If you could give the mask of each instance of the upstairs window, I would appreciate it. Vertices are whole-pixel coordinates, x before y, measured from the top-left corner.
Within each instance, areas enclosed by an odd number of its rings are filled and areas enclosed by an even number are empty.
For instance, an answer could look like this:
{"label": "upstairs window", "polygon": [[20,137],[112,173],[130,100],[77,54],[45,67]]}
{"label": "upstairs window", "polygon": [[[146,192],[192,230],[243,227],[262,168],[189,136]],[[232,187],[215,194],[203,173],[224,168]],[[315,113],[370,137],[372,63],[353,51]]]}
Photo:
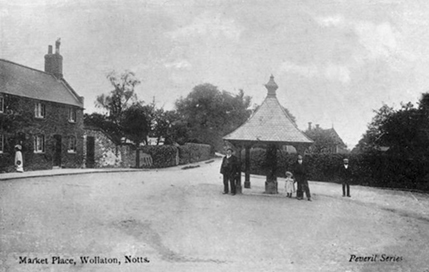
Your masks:
{"label": "upstairs window", "polygon": [[35,135],[34,138],[34,153],[41,153],[45,152],[45,139],[44,135]]}
{"label": "upstairs window", "polygon": [[4,113],[4,98],[0,96],[0,113]]}
{"label": "upstairs window", "polygon": [[77,149],[77,144],[76,137],[72,136],[69,136],[68,139],[68,153],[76,153]]}
{"label": "upstairs window", "polygon": [[35,104],[35,117],[38,118],[45,118],[46,113],[46,109],[45,104],[39,102]]}
{"label": "upstairs window", "polygon": [[76,121],[76,109],[74,108],[69,108],[68,119],[69,122],[71,122],[75,123]]}

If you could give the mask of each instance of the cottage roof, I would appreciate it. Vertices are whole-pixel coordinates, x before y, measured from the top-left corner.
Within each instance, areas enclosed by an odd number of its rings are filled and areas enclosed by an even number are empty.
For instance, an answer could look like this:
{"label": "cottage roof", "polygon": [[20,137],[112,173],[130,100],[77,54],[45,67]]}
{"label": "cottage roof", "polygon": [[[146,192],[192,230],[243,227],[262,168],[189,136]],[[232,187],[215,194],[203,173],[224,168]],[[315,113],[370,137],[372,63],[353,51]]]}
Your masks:
{"label": "cottage roof", "polygon": [[264,86],[267,88],[268,92],[267,96],[261,105],[253,115],[241,126],[234,131],[223,138],[224,140],[233,141],[241,141],[273,143],[290,143],[309,144],[314,143],[302,132],[301,132],[280,104],[276,96],[276,90],[278,87],[274,81],[274,77],[271,76],[270,81]]}
{"label": "cottage roof", "polygon": [[330,136],[334,139],[335,143],[342,146],[346,146],[345,144],[339,135],[334,128],[330,128],[332,129],[327,129],[328,132]]}
{"label": "cottage roof", "polygon": [[334,128],[327,129],[323,129],[319,127],[315,127],[317,128],[310,128],[305,132],[307,136],[314,139],[315,136],[319,134],[322,135],[324,135],[329,138],[332,139],[334,144],[344,147],[346,147],[346,145],[341,138]]}
{"label": "cottage roof", "polygon": [[83,108],[83,98],[78,95],[64,79],[57,79],[54,75],[18,64],[6,60],[0,59],[0,92],[39,100],[54,102],[75,106]]}

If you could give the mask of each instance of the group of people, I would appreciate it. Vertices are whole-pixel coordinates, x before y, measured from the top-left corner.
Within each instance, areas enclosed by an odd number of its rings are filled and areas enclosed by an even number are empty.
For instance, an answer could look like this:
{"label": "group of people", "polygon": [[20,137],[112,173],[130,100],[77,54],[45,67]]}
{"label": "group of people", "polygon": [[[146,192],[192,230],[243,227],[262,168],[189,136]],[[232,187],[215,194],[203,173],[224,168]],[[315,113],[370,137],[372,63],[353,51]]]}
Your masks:
{"label": "group of people", "polygon": [[[303,157],[300,155],[298,155],[297,163],[295,163],[292,169],[292,172],[286,170],[285,188],[286,196],[291,198],[295,190],[295,183],[297,183],[296,196],[298,200],[303,199],[304,192],[309,202],[311,200],[311,196],[309,187],[308,182],[308,178],[307,176],[309,172],[307,166],[303,161]],[[343,197],[351,197],[350,192],[350,184],[352,180],[352,171],[349,165],[349,161],[346,157],[343,161],[343,165],[339,167],[338,173],[342,183],[342,193]]]}
{"label": "group of people", "polygon": [[[285,188],[286,196],[291,199],[296,190],[296,197],[299,201],[303,199],[304,193],[308,201],[311,201],[311,195],[308,181],[309,169],[306,163],[304,163],[302,155],[298,155],[297,160],[290,171],[286,171]],[[231,189],[231,194],[236,195],[236,181],[240,173],[240,168],[238,160],[233,154],[233,150],[228,147],[227,153],[222,162],[220,171],[223,176],[224,189],[223,194],[229,194],[229,186]],[[349,162],[346,157],[343,161],[343,165],[338,169],[342,184],[342,189],[343,197],[351,197],[350,192],[350,183],[352,180],[352,171],[349,166]],[[295,183],[298,185],[295,191]]]}

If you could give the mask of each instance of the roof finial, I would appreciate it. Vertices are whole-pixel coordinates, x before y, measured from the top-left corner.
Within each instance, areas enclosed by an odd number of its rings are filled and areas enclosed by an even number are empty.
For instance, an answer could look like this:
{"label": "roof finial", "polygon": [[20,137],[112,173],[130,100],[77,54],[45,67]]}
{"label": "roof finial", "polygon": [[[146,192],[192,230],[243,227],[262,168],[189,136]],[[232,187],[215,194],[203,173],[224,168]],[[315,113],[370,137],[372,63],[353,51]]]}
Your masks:
{"label": "roof finial", "polygon": [[266,87],[268,91],[268,95],[266,96],[270,96],[275,97],[276,95],[276,90],[278,89],[278,85],[276,84],[274,80],[274,76],[272,75],[271,74],[269,82],[266,85],[265,83],[265,87]]}

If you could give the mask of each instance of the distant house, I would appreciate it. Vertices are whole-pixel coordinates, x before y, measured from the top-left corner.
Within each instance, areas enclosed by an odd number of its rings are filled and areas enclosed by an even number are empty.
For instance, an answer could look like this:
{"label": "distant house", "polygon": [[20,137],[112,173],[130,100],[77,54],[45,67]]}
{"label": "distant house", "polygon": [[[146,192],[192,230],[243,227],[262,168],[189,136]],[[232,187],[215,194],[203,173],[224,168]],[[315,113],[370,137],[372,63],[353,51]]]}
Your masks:
{"label": "distant house", "polygon": [[14,159],[14,147],[17,143],[22,146],[24,170],[49,169],[56,167],[67,167],[74,168],[83,166],[83,120],[84,98],[78,95],[75,91],[63,77],[62,68],[63,58],[60,54],[60,43],[59,39],[56,43],[55,53],[52,52],[52,46],[48,46],[48,52],[45,56],[45,70],[41,71],[0,58],[0,172],[13,170]]}
{"label": "distant house", "polygon": [[323,129],[318,125],[313,128],[310,121],[308,128],[305,132],[306,135],[314,141],[314,143],[309,149],[309,153],[314,153],[335,154],[341,154],[348,153],[347,146],[343,141],[334,128],[327,129]]}

